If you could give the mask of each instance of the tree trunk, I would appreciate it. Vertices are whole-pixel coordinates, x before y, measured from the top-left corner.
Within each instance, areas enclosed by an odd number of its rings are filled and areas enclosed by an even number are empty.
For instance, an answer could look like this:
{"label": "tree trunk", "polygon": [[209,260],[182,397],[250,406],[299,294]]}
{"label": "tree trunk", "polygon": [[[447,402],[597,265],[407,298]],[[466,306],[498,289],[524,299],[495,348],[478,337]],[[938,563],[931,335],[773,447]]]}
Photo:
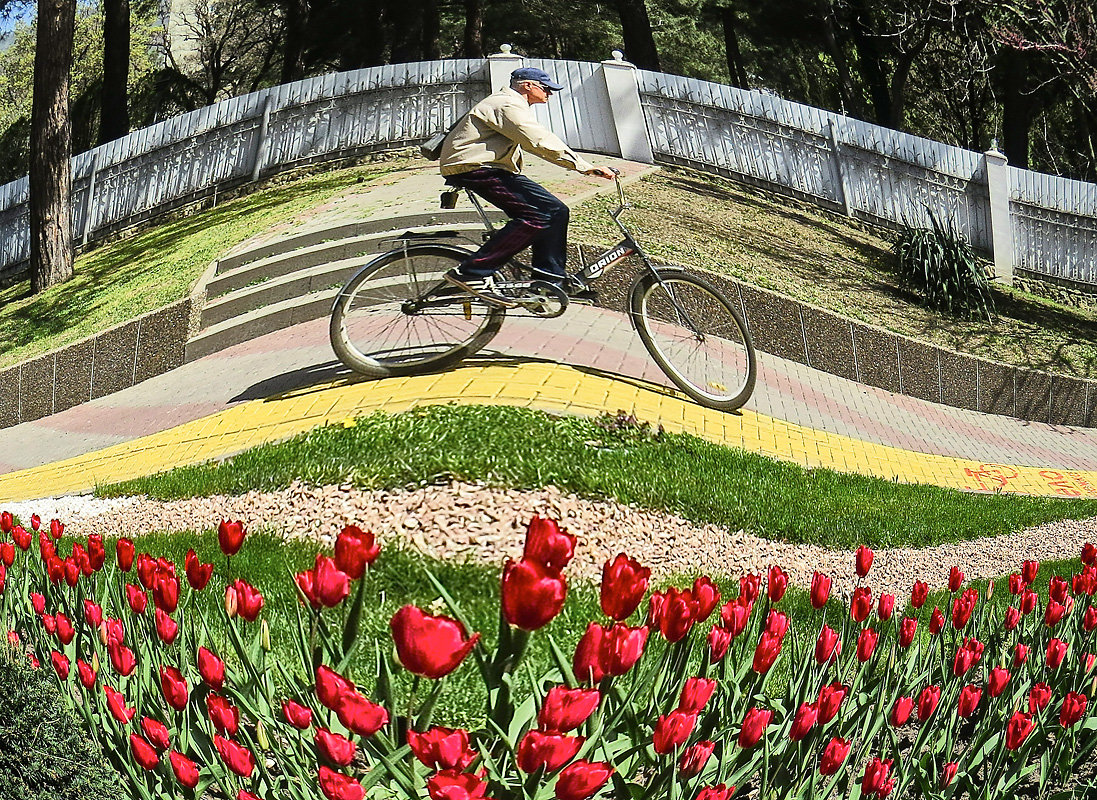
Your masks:
{"label": "tree trunk", "polygon": [[305,34],[309,19],[309,9],[307,0],[284,0],[283,8],[285,15],[285,34],[282,65],[280,75],[280,83],[284,84],[301,79],[304,73],[304,58]]}
{"label": "tree trunk", "polygon": [[130,63],[130,13],[129,0],[104,0],[104,32],[103,71],[99,139],[100,144],[115,140],[127,134],[131,128],[128,107],[128,83]]}
{"label": "tree trunk", "polygon": [[615,0],[622,26],[623,42],[626,59],[640,68],[655,71],[660,71],[659,59],[649,18],[644,0]]}
{"label": "tree trunk", "polygon": [[721,9],[721,17],[724,39],[727,66],[731,85],[745,89],[749,88],[738,39],[737,26],[738,28],[737,17],[734,6],[729,4]]}
{"label": "tree trunk", "polygon": [[891,97],[885,73],[884,59],[877,41],[870,18],[870,9],[863,0],[856,0],[851,5],[852,16],[851,23],[851,31],[857,54],[860,75],[866,86],[873,107],[874,121],[881,126],[889,126],[893,120]]}
{"label": "tree trunk", "polygon": [[1029,69],[1028,59],[1024,53],[1008,49],[1002,52],[1002,89],[1001,93],[1002,113],[1002,141],[1001,146],[1011,165],[1023,169],[1028,169],[1030,155],[1029,148],[1030,133],[1033,115],[1033,96],[1026,91],[1027,83],[1026,77]]}
{"label": "tree trunk", "polygon": [[483,0],[464,0],[465,18],[463,41],[463,52],[465,58],[473,59],[484,57],[483,33]]}
{"label": "tree trunk", "polygon": [[76,0],[39,0],[38,7],[32,107],[31,160],[29,177],[30,199],[29,203],[32,292],[37,293],[52,285],[66,281],[72,277],[71,126],[69,115],[69,88],[73,46]]}
{"label": "tree trunk", "polygon": [[439,42],[440,30],[440,20],[437,0],[424,0],[422,12],[422,59],[426,61],[437,60],[441,59],[441,51]]}

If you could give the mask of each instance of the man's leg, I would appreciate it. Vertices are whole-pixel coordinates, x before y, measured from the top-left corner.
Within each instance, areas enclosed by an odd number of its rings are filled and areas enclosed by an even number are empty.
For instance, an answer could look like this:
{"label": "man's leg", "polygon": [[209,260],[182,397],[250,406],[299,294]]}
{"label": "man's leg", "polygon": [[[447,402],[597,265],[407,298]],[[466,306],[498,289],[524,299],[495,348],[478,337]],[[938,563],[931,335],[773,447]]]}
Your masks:
{"label": "man's leg", "polygon": [[524,176],[493,168],[484,168],[446,178],[448,183],[461,188],[467,188],[505,212],[512,219],[461,266],[461,272],[469,276],[484,277],[491,275],[516,254],[533,244],[533,268],[551,279],[560,280],[564,277],[565,250],[568,215],[567,206],[538,184]]}

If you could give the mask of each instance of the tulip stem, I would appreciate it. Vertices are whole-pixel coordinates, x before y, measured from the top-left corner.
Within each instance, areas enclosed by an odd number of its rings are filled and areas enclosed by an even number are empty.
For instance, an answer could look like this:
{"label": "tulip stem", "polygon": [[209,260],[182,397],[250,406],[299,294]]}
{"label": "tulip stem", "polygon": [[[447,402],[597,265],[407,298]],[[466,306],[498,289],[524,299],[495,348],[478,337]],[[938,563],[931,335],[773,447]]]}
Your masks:
{"label": "tulip stem", "polygon": [[412,726],[412,722],[414,718],[414,711],[415,701],[421,680],[420,676],[416,675],[413,680],[411,689],[409,693],[407,708],[407,716],[409,728]]}

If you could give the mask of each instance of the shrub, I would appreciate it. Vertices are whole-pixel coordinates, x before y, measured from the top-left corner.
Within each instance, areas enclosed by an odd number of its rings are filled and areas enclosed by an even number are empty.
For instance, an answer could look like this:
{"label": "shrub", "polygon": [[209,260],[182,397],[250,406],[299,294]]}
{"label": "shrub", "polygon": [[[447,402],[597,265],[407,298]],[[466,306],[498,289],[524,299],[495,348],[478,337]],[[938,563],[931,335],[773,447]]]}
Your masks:
{"label": "shrub", "polygon": [[41,671],[32,669],[29,663],[13,648],[2,646],[0,656],[0,737],[0,800],[105,800],[118,795],[118,776],[105,762],[99,748],[86,734],[71,711],[66,708],[57,690]]}
{"label": "shrub", "polygon": [[907,226],[900,235],[894,247],[897,258],[900,278],[922,296],[929,307],[954,314],[967,313],[969,317],[977,314],[991,321],[997,312],[984,268],[965,239],[949,225],[944,224],[932,211],[927,209],[931,224],[929,228]]}

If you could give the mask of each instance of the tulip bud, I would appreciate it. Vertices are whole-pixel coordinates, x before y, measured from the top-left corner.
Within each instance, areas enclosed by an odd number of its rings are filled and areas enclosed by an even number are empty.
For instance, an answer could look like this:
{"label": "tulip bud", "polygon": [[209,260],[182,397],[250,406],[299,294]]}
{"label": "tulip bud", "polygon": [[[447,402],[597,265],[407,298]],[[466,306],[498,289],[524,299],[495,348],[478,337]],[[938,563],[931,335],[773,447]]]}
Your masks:
{"label": "tulip bud", "polygon": [[266,618],[261,620],[260,631],[260,637],[261,645],[264,651],[268,652],[272,652],[271,636],[268,622]]}
{"label": "tulip bud", "polygon": [[108,646],[108,641],[107,630],[105,622],[100,624],[98,631],[99,640],[103,646]]}
{"label": "tulip bud", "polygon": [[231,619],[237,615],[238,605],[238,601],[237,594],[234,587],[230,585],[226,588],[224,600],[224,605],[227,616]]}
{"label": "tulip bud", "polygon": [[255,728],[256,740],[260,749],[265,751],[270,749],[270,743],[264,726],[261,720],[257,720]]}

